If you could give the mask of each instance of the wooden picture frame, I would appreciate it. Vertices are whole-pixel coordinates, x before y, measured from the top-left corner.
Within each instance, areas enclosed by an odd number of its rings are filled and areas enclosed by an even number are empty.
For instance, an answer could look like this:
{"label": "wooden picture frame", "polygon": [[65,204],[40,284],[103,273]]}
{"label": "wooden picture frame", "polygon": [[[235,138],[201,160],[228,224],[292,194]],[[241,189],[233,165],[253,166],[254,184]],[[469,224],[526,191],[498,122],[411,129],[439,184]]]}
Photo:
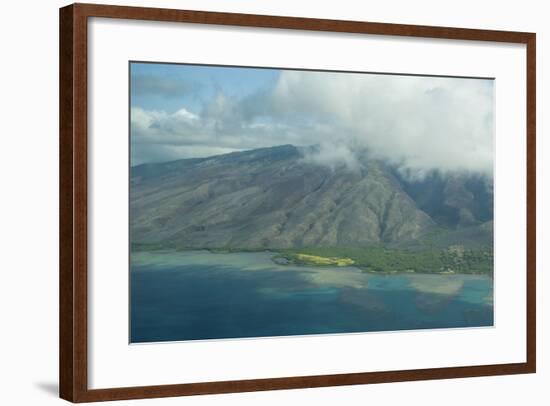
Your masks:
{"label": "wooden picture frame", "polygon": [[[73,402],[85,402],[254,391],[332,386],[512,374],[534,373],[536,369],[536,228],[535,129],[536,125],[535,66],[536,57],[534,33],[346,21],[257,15],[84,4],[74,4],[60,9],[60,273],[59,281],[60,285],[60,397]],[[87,245],[88,181],[88,71],[88,21],[90,17],[222,25],[244,27],[273,28],[396,36],[526,44],[527,94],[526,102],[527,122],[527,165],[525,172],[527,183],[527,248],[527,295],[526,362],[520,363],[391,371],[260,379],[101,389],[88,389],[88,249]]]}

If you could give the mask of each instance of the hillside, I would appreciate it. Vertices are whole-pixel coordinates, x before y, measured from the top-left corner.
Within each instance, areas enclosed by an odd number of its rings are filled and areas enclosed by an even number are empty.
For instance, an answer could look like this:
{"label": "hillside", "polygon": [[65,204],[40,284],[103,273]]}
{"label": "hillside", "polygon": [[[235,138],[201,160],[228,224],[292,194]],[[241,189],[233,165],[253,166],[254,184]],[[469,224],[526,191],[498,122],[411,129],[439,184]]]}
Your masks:
{"label": "hillside", "polygon": [[433,174],[421,180],[410,181],[394,168],[381,161],[365,159],[355,171],[344,166],[333,168],[313,163],[303,157],[307,149],[284,145],[197,159],[189,159],[163,163],[142,165],[131,168],[130,222],[132,243],[191,248],[216,248],[239,249],[366,246],[375,244],[412,245],[439,235],[436,240],[449,240],[449,244],[456,244],[465,236],[474,235],[477,240],[490,243],[492,236],[492,185],[479,176]]}

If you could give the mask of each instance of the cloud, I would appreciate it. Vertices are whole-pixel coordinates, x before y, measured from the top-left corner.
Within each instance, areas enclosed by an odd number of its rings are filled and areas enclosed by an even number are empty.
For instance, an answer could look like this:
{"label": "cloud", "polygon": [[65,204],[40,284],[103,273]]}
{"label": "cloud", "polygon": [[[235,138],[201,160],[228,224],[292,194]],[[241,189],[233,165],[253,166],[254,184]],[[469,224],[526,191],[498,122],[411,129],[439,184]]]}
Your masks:
{"label": "cloud", "polygon": [[346,145],[350,151],[367,151],[376,157],[388,160],[407,169],[420,171],[434,169],[446,171],[463,170],[482,172],[491,172],[493,164],[493,82],[488,80],[404,76],[293,72],[289,70],[282,75],[273,92],[275,106],[280,115],[297,114],[315,117],[320,120],[332,117],[333,131],[325,138],[320,138],[318,143],[327,144],[326,149],[340,145]]}
{"label": "cloud", "polygon": [[360,169],[360,154],[350,149],[348,145],[344,144],[332,145],[325,143],[321,143],[315,148],[306,149],[304,155],[304,160],[314,164],[326,166],[333,170],[342,165],[353,171],[356,171]]}
{"label": "cloud", "polygon": [[333,166],[339,163],[352,167],[365,155],[391,162],[410,174],[417,175],[431,170],[480,172],[490,174],[493,166],[493,84],[492,80],[293,71],[282,71],[276,82],[246,97],[238,99],[226,96],[222,90],[205,102],[199,115],[183,109],[171,114],[132,107],[132,163],[171,159],[284,144],[306,145],[319,145],[316,155],[307,158],[319,163]]}

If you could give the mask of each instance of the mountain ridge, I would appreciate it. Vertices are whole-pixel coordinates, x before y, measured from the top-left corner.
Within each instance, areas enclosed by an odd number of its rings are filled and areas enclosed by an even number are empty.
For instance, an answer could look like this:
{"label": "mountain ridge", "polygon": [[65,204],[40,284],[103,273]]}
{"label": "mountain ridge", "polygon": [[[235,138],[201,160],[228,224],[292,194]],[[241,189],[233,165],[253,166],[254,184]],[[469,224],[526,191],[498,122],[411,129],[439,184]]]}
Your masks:
{"label": "mountain ridge", "polygon": [[131,168],[130,219],[132,243],[151,244],[166,244],[185,248],[276,249],[316,246],[357,246],[404,243],[421,239],[442,227],[457,229],[465,227],[477,227],[492,220],[492,189],[484,194],[480,192],[483,181],[461,174],[445,177],[433,175],[420,181],[409,181],[395,168],[380,160],[362,160],[358,169],[352,170],[344,165],[329,167],[307,160],[308,154],[315,154],[315,147],[298,147],[285,145],[231,153],[202,158],[193,158],[155,164],[144,164]]}

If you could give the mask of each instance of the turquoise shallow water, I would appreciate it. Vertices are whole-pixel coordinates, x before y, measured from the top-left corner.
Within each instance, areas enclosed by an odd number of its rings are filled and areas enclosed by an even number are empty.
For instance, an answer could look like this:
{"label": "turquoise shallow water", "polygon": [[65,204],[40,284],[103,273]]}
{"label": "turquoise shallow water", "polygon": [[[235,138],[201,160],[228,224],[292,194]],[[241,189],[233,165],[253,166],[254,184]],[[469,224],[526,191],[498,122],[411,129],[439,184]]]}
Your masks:
{"label": "turquoise shallow water", "polygon": [[141,252],[132,254],[130,277],[130,338],[132,343],[147,342],[297,335],[486,326],[493,326],[493,278],[476,275],[449,275],[403,274],[384,275],[363,273],[356,268],[288,266],[273,264],[270,252],[217,254],[204,251],[181,252]]}

